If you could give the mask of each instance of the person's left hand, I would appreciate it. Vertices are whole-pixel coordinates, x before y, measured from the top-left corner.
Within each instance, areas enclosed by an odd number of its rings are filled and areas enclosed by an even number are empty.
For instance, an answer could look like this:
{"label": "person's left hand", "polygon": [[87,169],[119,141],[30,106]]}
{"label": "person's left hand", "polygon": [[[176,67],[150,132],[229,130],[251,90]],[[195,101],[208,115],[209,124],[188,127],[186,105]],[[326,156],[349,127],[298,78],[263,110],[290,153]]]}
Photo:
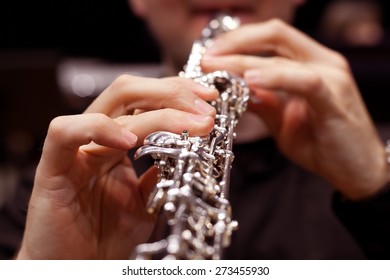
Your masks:
{"label": "person's left hand", "polygon": [[50,124],[36,172],[33,190],[27,216],[27,221],[22,244],[17,259],[127,259],[137,244],[147,241],[153,229],[155,217],[147,213],[146,204],[149,195],[157,180],[157,172],[153,168],[138,177],[128,156],[128,150],[140,144],[147,135],[158,130],[181,133],[184,128],[194,135],[205,135],[213,129],[215,109],[205,101],[217,98],[217,90],[203,87],[191,80],[177,77],[162,79],[143,78],[124,75],[115,80],[91,105],[84,114],[57,117]]}

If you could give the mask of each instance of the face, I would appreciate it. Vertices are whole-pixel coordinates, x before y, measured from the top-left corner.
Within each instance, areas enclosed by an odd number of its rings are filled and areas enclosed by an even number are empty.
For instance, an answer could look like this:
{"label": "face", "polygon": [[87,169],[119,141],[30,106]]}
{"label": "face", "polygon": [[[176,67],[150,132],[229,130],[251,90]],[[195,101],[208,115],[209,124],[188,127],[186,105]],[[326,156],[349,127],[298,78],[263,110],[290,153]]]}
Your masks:
{"label": "face", "polygon": [[305,0],[129,0],[135,13],[146,21],[151,31],[159,43],[162,50],[162,56],[170,69],[175,69],[175,71],[180,71],[187,60],[190,49],[194,40],[199,37],[200,32],[207,24],[215,13],[219,11],[226,11],[233,16],[238,16],[242,24],[263,21],[268,19],[277,17],[287,21],[291,21],[294,14],[295,7]]}

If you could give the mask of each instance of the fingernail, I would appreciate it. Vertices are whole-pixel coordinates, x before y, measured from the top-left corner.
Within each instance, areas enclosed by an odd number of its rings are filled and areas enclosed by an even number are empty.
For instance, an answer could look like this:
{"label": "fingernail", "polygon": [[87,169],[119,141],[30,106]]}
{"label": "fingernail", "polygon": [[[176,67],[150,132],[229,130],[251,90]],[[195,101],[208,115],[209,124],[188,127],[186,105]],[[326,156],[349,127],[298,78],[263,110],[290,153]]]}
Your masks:
{"label": "fingernail", "polygon": [[201,93],[211,94],[218,93],[217,89],[213,86],[206,86],[202,84],[197,83],[196,85],[197,89],[196,87],[195,91],[203,92]]}
{"label": "fingernail", "polygon": [[262,76],[260,71],[258,70],[249,70],[244,73],[244,77],[245,81],[249,84],[260,84],[264,81],[262,81]]}
{"label": "fingernail", "polygon": [[135,145],[138,139],[138,137],[137,136],[126,129],[122,129],[122,134],[123,136],[130,145]]}
{"label": "fingernail", "polygon": [[205,53],[207,54],[204,54],[202,58],[202,62],[206,63],[210,63],[214,61],[215,60],[215,56],[208,54],[210,53]]}
{"label": "fingernail", "polygon": [[209,104],[203,100],[201,99],[197,99],[194,101],[196,109],[201,113],[205,114],[210,116],[215,114],[215,108],[213,107]]}
{"label": "fingernail", "polygon": [[199,123],[203,123],[207,122],[210,118],[210,116],[199,115],[195,114],[188,114],[188,118],[192,121],[199,122]]}
{"label": "fingernail", "polygon": [[221,46],[218,40],[214,40],[211,44],[211,45],[207,47],[206,52],[206,54],[216,54],[220,53],[221,49]]}

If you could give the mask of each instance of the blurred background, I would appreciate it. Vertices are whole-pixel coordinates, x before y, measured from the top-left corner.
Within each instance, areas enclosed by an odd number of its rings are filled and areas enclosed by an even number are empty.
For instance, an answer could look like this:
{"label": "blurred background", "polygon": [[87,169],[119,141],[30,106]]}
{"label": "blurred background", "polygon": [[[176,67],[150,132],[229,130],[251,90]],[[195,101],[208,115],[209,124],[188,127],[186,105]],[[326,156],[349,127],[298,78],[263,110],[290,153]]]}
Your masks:
{"label": "blurred background", "polygon": [[[131,13],[125,0],[59,0],[55,1],[43,0],[30,1],[24,0],[2,0],[0,4],[0,179],[0,210],[6,199],[14,195],[14,190],[11,186],[17,185],[19,181],[31,182],[34,172],[34,165],[39,158],[41,148],[49,122],[54,116],[82,112],[86,105],[121,72],[151,75],[158,72],[159,55],[155,44],[142,22]],[[389,1],[359,0],[308,0],[306,5],[299,10],[295,25],[319,41],[343,53],[348,59],[370,112],[377,123],[390,121],[390,87],[388,81],[390,77],[389,11],[390,7]]]}

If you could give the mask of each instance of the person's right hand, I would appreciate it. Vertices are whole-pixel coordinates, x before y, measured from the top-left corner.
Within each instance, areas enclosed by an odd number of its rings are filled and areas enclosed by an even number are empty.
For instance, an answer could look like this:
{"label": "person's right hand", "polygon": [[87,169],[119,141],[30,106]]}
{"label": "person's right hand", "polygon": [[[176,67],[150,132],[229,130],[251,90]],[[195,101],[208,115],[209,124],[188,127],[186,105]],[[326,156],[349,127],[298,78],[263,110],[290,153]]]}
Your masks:
{"label": "person's right hand", "polygon": [[[249,109],[263,120],[284,155],[302,167],[324,178],[337,190],[349,199],[358,200],[373,196],[389,182],[390,178],[384,146],[377,132],[354,79],[347,60],[341,54],[322,45],[295,28],[280,20],[274,19],[268,21],[245,25],[238,29],[223,34],[216,38],[212,47],[206,51],[202,61],[202,68],[207,71],[226,70],[244,78],[256,99],[262,102],[249,102]],[[264,127],[257,127],[258,131]]]}

